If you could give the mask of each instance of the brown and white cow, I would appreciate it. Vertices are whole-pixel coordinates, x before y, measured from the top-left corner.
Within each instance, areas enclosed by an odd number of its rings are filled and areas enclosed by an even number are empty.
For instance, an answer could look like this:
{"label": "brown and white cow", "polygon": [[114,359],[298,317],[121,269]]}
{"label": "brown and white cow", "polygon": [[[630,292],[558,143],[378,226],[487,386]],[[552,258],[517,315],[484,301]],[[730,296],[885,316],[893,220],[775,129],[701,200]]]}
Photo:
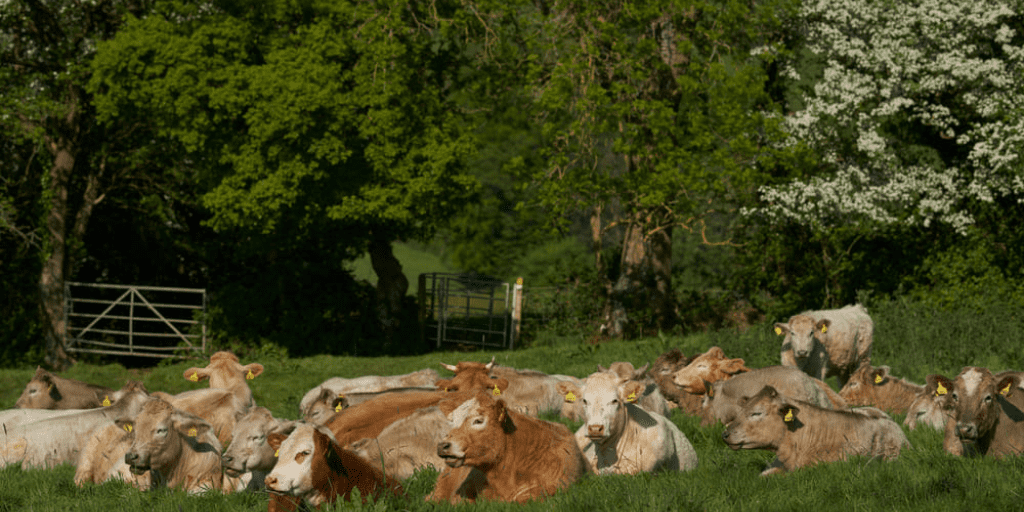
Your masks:
{"label": "brown and white cow", "polygon": [[434,384],[439,378],[437,371],[432,369],[425,369],[401,375],[382,376],[370,375],[353,378],[334,377],[326,380],[319,385],[307,391],[300,402],[300,414],[305,416],[312,402],[318,399],[324,389],[328,390],[332,396],[345,395],[350,395],[358,393],[377,393],[400,388],[429,388],[423,390],[431,390],[436,389]]}
{"label": "brown and white cow", "polygon": [[673,382],[691,394],[702,395],[706,393],[706,384],[728,379],[738,374],[750,371],[745,365],[744,359],[739,358],[731,359],[726,357],[723,350],[715,345],[706,352],[695,357],[683,368],[677,371],[673,377]]}
{"label": "brown and white cow", "polygon": [[882,411],[874,408],[865,408],[857,412],[829,410],[801,401],[787,398],[770,386],[766,386],[753,397],[741,401],[742,408],[734,421],[729,424],[722,435],[727,445],[734,450],[743,449],[761,449],[776,452],[777,458],[761,475],[767,475],[792,470],[817,463],[844,460],[850,456],[880,457],[886,460],[894,460],[909,443],[901,428]]}
{"label": "brown and white cow", "polygon": [[1021,383],[1021,376],[1016,372],[1006,372],[994,376],[988,369],[979,367],[965,367],[954,380],[938,375],[929,375],[928,380],[947,390],[949,414],[945,428],[944,449],[953,455],[976,454],[1000,457],[1024,452],[1024,391],[1018,388]]}
{"label": "brown and white cow", "polygon": [[332,416],[324,425],[334,436],[339,445],[346,446],[364,438],[375,438],[387,427],[393,423],[412,414],[418,410],[436,405],[443,399],[463,396],[468,397],[474,395],[475,391],[445,393],[441,391],[402,394],[394,397],[385,396],[347,408]]}
{"label": "brown and white cow", "polygon": [[440,471],[445,469],[444,461],[437,454],[437,444],[446,437],[451,427],[450,422],[437,406],[417,410],[406,417],[398,420],[385,428],[374,438],[365,438],[348,445],[347,448],[396,479],[403,480],[412,476],[415,471],[423,467],[431,467]]}
{"label": "brown and white cow", "polygon": [[[570,485],[592,469],[588,464],[571,432],[563,425],[537,419],[515,411],[501,398],[496,398],[489,392],[478,392],[475,397],[465,400],[445,400],[438,405],[453,423],[447,437],[437,447],[437,452],[451,468],[471,467],[480,470],[486,482],[473,493],[481,498],[511,502],[523,502],[548,496]],[[428,500],[455,502],[462,500],[457,491],[463,482],[454,476],[469,476],[464,470],[439,474],[438,482]]]}
{"label": "brown and white cow", "polygon": [[213,434],[210,424],[201,418],[175,408],[165,401],[158,398],[151,398],[134,419],[117,421],[117,425],[129,432],[130,446],[123,456],[132,474],[139,475],[149,471],[155,486],[178,488],[194,493],[212,489],[226,491],[232,490],[238,485],[234,480],[225,478],[221,468],[221,444]]}
{"label": "brown and white cow", "polygon": [[586,422],[576,431],[575,438],[584,455],[599,474],[632,474],[665,470],[685,471],[696,468],[698,461],[697,455],[691,443],[675,424],[659,413],[646,410],[635,403],[644,386],[635,380],[630,380],[610,371],[591,373],[580,388],[568,383],[561,383],[560,388],[566,399],[583,403]]}
{"label": "brown and white cow", "polygon": [[[618,376],[623,382],[630,381],[639,382],[642,386],[642,390],[638,395],[637,405],[649,411],[665,416],[669,415],[671,407],[655,381],[647,373],[650,366],[649,362],[637,370],[631,362],[614,362],[608,368],[598,365],[598,372],[610,371]],[[557,388],[561,394],[561,388],[560,384]]]}
{"label": "brown and white cow", "polygon": [[296,497],[311,506],[319,508],[322,504],[331,503],[339,499],[350,500],[352,489],[358,489],[362,500],[371,495],[379,496],[384,493],[399,494],[404,492],[399,483],[351,452],[340,447],[324,427],[301,423],[287,436],[276,433],[268,434],[268,442],[279,454],[278,462],[265,479],[265,486],[272,492]]}
{"label": "brown and white cow", "polygon": [[116,420],[134,417],[142,408],[149,396],[144,386],[138,381],[129,381],[122,389],[123,397],[109,407],[81,410],[15,425],[6,426],[0,433],[0,467],[20,462],[22,468],[37,467],[50,467],[64,463],[77,464],[91,433],[95,430],[111,424]]}
{"label": "brown and white cow", "polygon": [[577,377],[556,374],[552,375],[534,370],[523,370],[495,365],[493,359],[487,364],[475,362],[463,361],[456,365],[440,364],[456,374],[450,379],[441,379],[436,382],[438,389],[451,391],[488,389],[505,399],[507,403],[518,411],[535,417],[543,412],[556,412],[569,419],[577,419],[582,417],[582,410],[578,405],[566,403],[557,389],[557,385],[562,382],[570,382],[579,386],[581,382]]}
{"label": "brown and white cow", "polygon": [[71,379],[64,378],[37,367],[36,372],[15,404],[15,408],[36,409],[89,409],[111,404],[114,391],[109,388]]}
{"label": "brown and white cow", "polygon": [[905,414],[918,395],[925,391],[925,387],[899,378],[893,377],[888,366],[873,367],[868,363],[857,369],[838,394],[851,406],[873,406],[895,414]]}
{"label": "brown and white cow", "polygon": [[730,379],[716,382],[707,387],[709,392],[705,394],[702,415],[702,425],[708,426],[718,421],[727,424],[735,419],[741,408],[741,400],[754,396],[766,385],[771,386],[787,397],[808,402],[823,408],[834,409],[848,409],[846,402],[824,382],[814,378],[794,367],[784,366],[773,366],[741,373]]}
{"label": "brown and white cow", "polygon": [[839,309],[814,311],[806,311],[791,317],[787,323],[776,323],[773,328],[776,334],[784,336],[781,349],[781,361],[783,365],[798,367],[813,377],[822,380],[835,374],[841,389],[860,365],[870,363],[870,354],[873,337],[873,323],[866,309],[860,303]]}
{"label": "brown and white cow", "polygon": [[237,356],[229,351],[219,351],[210,356],[210,360],[207,366],[203,368],[193,367],[185,370],[182,377],[191,382],[200,382],[208,380],[210,389],[224,389],[233,393],[239,400],[243,407],[247,408],[254,405],[252,392],[246,381],[254,379],[264,371],[263,365],[256,363],[241,365]]}
{"label": "brown and white cow", "polygon": [[230,445],[223,453],[221,458],[224,472],[231,477],[238,477],[248,490],[256,491],[263,489],[265,477],[275,465],[278,458],[275,454],[275,449],[271,447],[267,441],[268,436],[273,433],[289,435],[299,422],[274,418],[268,409],[261,407],[254,407],[235,424]]}
{"label": "brown and white cow", "polygon": [[320,388],[320,394],[316,396],[315,400],[308,402],[302,412],[303,421],[318,424],[324,424],[335,414],[348,407],[358,405],[365,402],[383,397],[395,397],[401,394],[436,391],[435,387],[425,387],[397,388],[378,392],[368,392],[338,393],[326,388]]}
{"label": "brown and white cow", "polygon": [[660,355],[652,365],[648,373],[658,386],[663,396],[670,401],[670,406],[674,405],[686,413],[692,415],[701,416],[703,396],[690,393],[674,382],[674,374],[686,366],[691,361],[677,347]]}

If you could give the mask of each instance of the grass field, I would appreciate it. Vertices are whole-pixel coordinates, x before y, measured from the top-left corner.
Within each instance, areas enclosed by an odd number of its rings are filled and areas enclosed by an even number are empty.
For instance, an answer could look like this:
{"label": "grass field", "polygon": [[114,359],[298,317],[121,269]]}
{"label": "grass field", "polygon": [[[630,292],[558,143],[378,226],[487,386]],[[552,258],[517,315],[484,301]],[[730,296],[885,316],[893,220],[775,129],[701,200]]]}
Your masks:
{"label": "grass field", "polygon": [[[698,469],[685,473],[666,472],[654,475],[589,477],[548,500],[523,506],[489,502],[456,507],[424,503],[437,475],[423,470],[404,483],[408,492],[405,498],[391,498],[365,506],[336,503],[330,510],[541,510],[601,511],[738,510],[925,510],[929,512],[973,510],[1016,510],[1021,507],[1024,458],[1012,456],[1004,460],[954,458],[941,450],[942,434],[925,428],[907,433],[912,445],[893,463],[857,459],[818,466],[766,479],[757,476],[773,455],[760,451],[730,451],[721,440],[722,426],[701,428],[698,420],[675,412],[671,418],[691,440],[701,461]],[[261,360],[267,371],[251,383],[256,400],[280,417],[296,418],[298,401],[305,392],[328,377],[402,373],[461,360],[488,361],[493,354],[501,364],[584,377],[598,365],[626,359],[639,366],[677,345],[688,355],[718,344],[729,356],[745,358],[750,367],[777,364],[780,341],[765,324],[744,332],[726,331],[590,345],[574,339],[510,352],[441,353],[399,358],[316,357],[300,359],[277,358]],[[1021,311],[942,313],[899,302],[868,304],[877,327],[872,362],[891,366],[894,374],[920,383],[928,373],[956,374],[962,365],[975,364],[995,369],[1022,368]],[[142,493],[117,482],[77,489],[72,482],[74,468],[64,466],[47,470],[23,470],[13,467],[0,470],[0,510],[46,510],[249,511],[266,510],[267,497],[258,495],[189,495],[173,491]],[[116,387],[127,378],[140,378],[149,389],[176,392],[198,387],[182,378],[182,372],[193,363],[182,362],[140,371],[125,369],[117,365],[74,367],[67,376]],[[31,368],[0,370],[0,408],[10,408],[33,372]]]}

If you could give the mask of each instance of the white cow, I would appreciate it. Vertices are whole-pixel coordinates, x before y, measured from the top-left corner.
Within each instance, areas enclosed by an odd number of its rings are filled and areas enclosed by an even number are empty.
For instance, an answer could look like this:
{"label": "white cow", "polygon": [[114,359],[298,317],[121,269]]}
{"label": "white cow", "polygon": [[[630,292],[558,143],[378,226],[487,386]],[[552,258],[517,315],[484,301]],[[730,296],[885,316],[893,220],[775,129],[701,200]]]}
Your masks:
{"label": "white cow", "polygon": [[844,387],[851,376],[862,364],[870,363],[870,353],[873,340],[873,323],[866,309],[860,303],[835,310],[806,311],[790,318],[789,322],[773,324],[776,334],[785,336],[781,348],[781,361],[783,365],[797,367],[812,377],[823,380],[830,376],[837,376],[839,388]]}
{"label": "white cow", "polygon": [[241,482],[247,482],[245,489],[255,491],[265,488],[264,479],[277,462],[275,451],[267,442],[267,436],[271,433],[280,433],[288,436],[299,422],[274,418],[268,409],[261,407],[254,407],[236,423],[232,435],[232,442],[222,456],[222,463],[225,473],[234,477],[239,477]]}
{"label": "white cow", "polygon": [[640,382],[626,380],[611,372],[597,372],[587,377],[581,389],[565,383],[558,387],[568,401],[582,401],[586,421],[574,435],[585,456],[600,474],[632,474],[662,470],[675,470],[684,471],[696,468],[698,461],[697,455],[692,445],[686,437],[675,425],[662,415],[647,411],[633,403],[643,391],[644,387]]}
{"label": "white cow", "polygon": [[326,388],[333,396],[357,393],[376,393],[399,388],[421,387],[425,388],[436,389],[434,385],[439,377],[437,371],[430,369],[423,369],[409,374],[386,376],[369,375],[353,378],[334,377],[309,390],[303,397],[300,403],[300,414],[304,414],[317,399]]}

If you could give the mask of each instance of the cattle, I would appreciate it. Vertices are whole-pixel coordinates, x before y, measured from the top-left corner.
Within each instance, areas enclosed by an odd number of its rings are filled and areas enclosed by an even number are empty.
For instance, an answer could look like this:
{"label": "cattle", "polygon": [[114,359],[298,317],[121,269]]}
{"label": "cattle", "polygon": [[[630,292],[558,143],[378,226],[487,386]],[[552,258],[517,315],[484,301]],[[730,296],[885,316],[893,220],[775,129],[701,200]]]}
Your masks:
{"label": "cattle", "polygon": [[443,367],[456,374],[450,379],[441,379],[436,382],[438,389],[456,390],[497,389],[509,405],[518,411],[535,417],[544,412],[555,412],[566,418],[577,419],[582,418],[582,408],[576,404],[566,403],[557,389],[557,385],[562,382],[570,382],[578,386],[581,382],[578,378],[566,375],[551,375],[533,370],[521,370],[495,365],[493,359],[487,364],[463,361],[455,365],[441,363]]}
{"label": "cattle", "polygon": [[776,452],[777,459],[761,474],[765,476],[795,469],[818,463],[843,460],[850,456],[880,457],[886,460],[898,458],[901,449],[910,445],[901,428],[882,411],[872,408],[860,412],[828,410],[806,402],[785,397],[771,386],[766,386],[751,398],[741,400],[741,409],[736,419],[727,426],[721,437],[731,449],[762,449]]}
{"label": "cattle", "polygon": [[674,405],[686,413],[692,415],[701,415],[703,396],[690,393],[674,382],[673,375],[688,364],[689,360],[677,347],[660,355],[652,365],[648,373],[658,386],[663,396],[670,401],[670,406]]}
{"label": "cattle", "polygon": [[886,366],[874,367],[869,364],[865,364],[858,369],[838,394],[851,406],[873,406],[895,414],[905,414],[918,395],[924,392],[925,387],[890,375],[890,368]]}
{"label": "cattle", "polygon": [[263,407],[253,407],[235,425],[232,434],[232,442],[221,456],[223,469],[226,474],[233,477],[241,477],[241,481],[248,482],[247,489],[255,491],[262,489],[265,477],[278,461],[275,451],[267,442],[267,437],[273,433],[288,435],[297,426],[297,421],[277,419],[273,417],[269,410]]}
{"label": "cattle", "polygon": [[440,471],[446,468],[443,460],[437,454],[437,445],[447,434],[451,427],[450,422],[437,406],[417,410],[406,417],[398,420],[385,428],[374,438],[365,438],[348,445],[347,449],[364,458],[388,475],[401,480],[411,477],[416,470],[425,467],[431,467]]}
{"label": "cattle", "polygon": [[251,363],[243,366],[236,355],[227,351],[219,351],[210,356],[210,360],[207,366],[203,368],[193,367],[184,371],[183,375],[185,379],[191,382],[198,382],[209,380],[209,387],[213,389],[224,389],[233,393],[239,400],[242,406],[246,408],[253,406],[254,402],[252,392],[246,381],[254,379],[264,371],[263,365],[256,363]]}
{"label": "cattle", "polygon": [[574,435],[584,455],[599,474],[632,474],[662,470],[684,471],[696,468],[698,461],[695,450],[684,434],[671,422],[661,414],[646,410],[635,403],[644,386],[610,371],[592,373],[578,389],[567,383],[559,385],[569,401],[580,400],[584,406],[585,422]]}
{"label": "cattle", "polygon": [[[452,423],[452,428],[443,441],[438,444],[437,453],[450,468],[472,467],[479,470],[486,481],[473,494],[481,498],[510,502],[523,502],[548,496],[576,481],[591,470],[571,432],[563,425],[537,419],[515,411],[501,398],[496,398],[489,392],[478,392],[473,398],[460,400],[444,400],[438,405]],[[429,500],[454,503],[462,500],[456,490],[463,483],[450,477],[467,475],[464,470],[456,472],[442,473]]]}
{"label": "cattle", "polygon": [[705,384],[728,379],[738,374],[750,371],[746,366],[743,359],[732,359],[726,358],[723,350],[716,346],[711,348],[706,352],[694,358],[683,368],[677,371],[673,377],[673,382],[692,394],[702,395],[707,392]]}
{"label": "cattle", "polygon": [[279,454],[278,462],[264,480],[268,491],[296,497],[311,506],[319,508],[322,504],[335,502],[338,498],[350,501],[352,489],[358,489],[363,502],[370,495],[379,496],[385,493],[400,494],[404,492],[399,483],[351,452],[340,447],[324,427],[301,423],[287,436],[277,433],[268,434],[268,442]]}
{"label": "cattle", "polygon": [[975,367],[964,367],[958,376],[953,380],[941,375],[930,375],[927,379],[948,394],[949,415],[945,426],[944,449],[953,455],[991,455],[998,458],[1021,453],[1024,449],[1024,393],[1018,387],[1021,383],[1021,375],[1016,372],[1005,372],[994,376],[987,368]]}
{"label": "cattle", "polygon": [[926,381],[921,392],[916,396],[909,406],[903,424],[913,431],[919,425],[925,425],[938,430],[944,430],[947,420],[949,405],[949,400],[948,388],[940,387],[933,377]]}
{"label": "cattle", "polygon": [[128,465],[124,460],[124,454],[130,449],[132,440],[128,430],[116,424],[111,424],[99,428],[90,433],[89,440],[84,447],[76,468],[74,483],[81,488],[87,482],[101,484],[109,480],[122,480],[141,490],[151,489],[153,482],[149,471],[138,475],[131,473]]}
{"label": "cattle", "polygon": [[795,315],[786,323],[774,323],[775,334],[784,335],[781,351],[781,361],[783,365],[797,367],[819,380],[836,375],[840,390],[860,365],[870,363],[870,354],[873,337],[873,323],[865,308],[859,304],[833,310],[808,311]]}
{"label": "cattle", "polygon": [[823,408],[838,409],[848,409],[846,402],[824,382],[813,378],[794,367],[782,366],[772,366],[739,374],[730,379],[713,383],[704,397],[702,416],[702,425],[707,426],[719,421],[727,424],[734,420],[741,407],[739,403],[742,399],[754,396],[766,385],[770,385],[787,397],[808,402]]}
{"label": "cattle", "polygon": [[84,409],[97,408],[103,406],[105,401],[106,405],[111,405],[113,391],[109,388],[71,379],[64,378],[37,367],[36,372],[15,404],[15,408],[34,409]]}
{"label": "cattle", "polygon": [[109,407],[83,410],[5,427],[0,435],[0,467],[20,462],[22,468],[37,467],[50,467],[64,463],[77,464],[83,449],[93,431],[106,426],[117,420],[134,417],[142,408],[149,397],[145,387],[138,381],[130,381],[122,388],[123,394],[122,398]]}
{"label": "cattle", "polygon": [[377,393],[399,388],[423,388],[436,389],[434,384],[439,378],[438,372],[430,368],[406,374],[387,376],[381,376],[371,375],[353,378],[346,378],[336,377],[328,379],[307,392],[300,401],[300,414],[304,416],[312,403],[319,397],[324,389],[329,390],[332,396],[345,395],[351,395],[357,393]]}
{"label": "cattle", "polygon": [[646,375],[650,364],[645,365],[638,370],[631,362],[614,362],[608,368],[598,365],[598,372],[610,371],[625,381],[639,382],[643,387],[642,391],[637,394],[638,399],[635,403],[648,411],[667,416],[670,412],[669,402],[665,399],[654,379]]}
{"label": "cattle", "polygon": [[346,409],[332,416],[324,425],[333,435],[340,446],[345,446],[364,438],[375,438],[388,426],[420,409],[437,405],[443,399],[451,397],[472,396],[476,391],[456,392],[446,393],[441,391],[402,394],[394,397],[384,396]]}
{"label": "cattle", "polygon": [[356,405],[385,396],[394,397],[400,394],[435,391],[435,387],[423,387],[398,388],[377,392],[355,392],[347,394],[342,393],[338,394],[328,388],[320,388],[320,394],[312,401],[307,403],[302,412],[303,420],[311,423],[324,424],[336,413],[345,408]]}
{"label": "cattle", "polygon": [[123,458],[131,473],[137,476],[149,471],[155,486],[178,488],[193,493],[209,490],[232,490],[238,485],[235,481],[225,478],[221,468],[221,444],[213,434],[211,425],[201,418],[175,408],[167,402],[158,398],[153,398],[146,402],[141,412],[134,419],[120,419],[115,423],[128,432],[131,443]]}
{"label": "cattle", "polygon": [[173,396],[162,392],[155,392],[153,396],[166,401],[176,408],[204,419],[212,426],[214,434],[222,445],[230,443],[232,439],[231,435],[237,422],[249,409],[236,391],[220,388],[190,390]]}

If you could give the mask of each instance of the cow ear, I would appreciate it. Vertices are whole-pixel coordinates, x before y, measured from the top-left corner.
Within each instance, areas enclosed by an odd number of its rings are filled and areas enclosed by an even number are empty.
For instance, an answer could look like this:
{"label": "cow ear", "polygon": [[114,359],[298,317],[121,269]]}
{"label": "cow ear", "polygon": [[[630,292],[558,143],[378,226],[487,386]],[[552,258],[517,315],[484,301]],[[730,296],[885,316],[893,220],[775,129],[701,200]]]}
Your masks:
{"label": "cow ear", "polygon": [[579,388],[574,384],[570,382],[560,382],[555,385],[558,392],[564,397],[564,401],[568,403],[573,403],[580,399],[582,394]]}
{"label": "cow ear", "polygon": [[725,359],[725,355],[723,349],[717,346],[713,346],[707,351],[705,355],[719,359]]}
{"label": "cow ear", "polygon": [[499,395],[507,390],[509,386],[509,380],[502,378],[498,378],[496,379],[491,379],[491,387],[487,388],[493,391],[496,387],[499,392],[498,393],[494,393],[496,396]]}
{"label": "cow ear", "polygon": [[209,378],[209,372],[204,368],[192,367],[187,370],[183,373],[183,377],[187,380],[193,382],[197,382],[205,380]]}
{"label": "cow ear", "polygon": [[779,405],[778,412],[786,424],[794,424],[798,422],[798,414],[800,409],[796,406],[785,402]]}
{"label": "cow ear", "polygon": [[1011,396],[1016,390],[1021,380],[1015,375],[1008,375],[999,381],[996,388],[999,394],[1005,397]]}
{"label": "cow ear", "polygon": [[262,374],[264,370],[264,365],[257,363],[251,363],[242,367],[242,371],[246,378],[250,380]]}
{"label": "cow ear", "polygon": [[831,320],[827,319],[821,319],[816,323],[815,327],[815,331],[814,331],[816,335],[825,334],[831,326]]}
{"label": "cow ear", "polygon": [[[275,450],[275,456],[284,440],[287,439],[288,435],[284,433],[276,431],[276,428],[275,431],[268,434],[266,441],[271,448]],[[294,424],[293,427],[294,430]]]}
{"label": "cow ear", "polygon": [[645,387],[642,383],[635,381],[629,381],[622,385],[621,390],[621,398],[628,403],[637,403],[642,396]]}
{"label": "cow ear", "polygon": [[59,401],[63,398],[62,394],[50,375],[48,375],[42,380],[47,384],[49,396],[55,401]]}
{"label": "cow ear", "polygon": [[331,407],[336,411],[334,412],[339,412],[344,409],[348,407],[349,403],[348,399],[342,394],[338,394],[337,396],[333,398],[331,402]]}
{"label": "cow ear", "polygon": [[130,434],[134,431],[134,421],[131,419],[119,418],[114,421],[116,425],[124,431]]}
{"label": "cow ear", "polygon": [[320,390],[321,390],[317,396],[315,402],[329,403],[333,398],[335,396],[333,391],[325,387],[321,387]]}
{"label": "cow ear", "polygon": [[883,366],[874,369],[871,373],[871,379],[872,383],[876,385],[880,385],[884,384],[887,380],[889,372],[887,366]]}
{"label": "cow ear", "polygon": [[931,374],[926,377],[927,384],[926,389],[935,397],[946,395],[953,389],[954,385],[953,381],[944,376],[935,374]]}
{"label": "cow ear", "polygon": [[[703,393],[710,397],[714,397],[714,387],[713,383],[707,381],[702,379],[702,384],[704,388]],[[701,392],[697,390],[691,391],[694,394],[701,394]]]}
{"label": "cow ear", "polygon": [[438,389],[446,392],[455,391],[452,387],[452,379],[440,379],[435,381],[435,385]]}
{"label": "cow ear", "polygon": [[497,419],[498,423],[507,435],[515,431],[515,426],[509,413],[509,410],[504,400],[500,399],[496,403],[495,407],[497,414]]}
{"label": "cow ear", "polygon": [[789,328],[788,324],[782,323],[775,323],[773,331],[777,335],[783,335],[789,333]]}
{"label": "cow ear", "polygon": [[268,444],[270,436],[275,435],[282,435],[286,437],[298,426],[299,422],[294,420],[284,420],[279,422],[268,434]]}
{"label": "cow ear", "polygon": [[183,415],[175,415],[174,422],[175,429],[183,436],[198,439],[211,429],[211,425],[205,421],[197,417],[181,414]]}
{"label": "cow ear", "polygon": [[724,372],[732,375],[743,372],[748,371],[748,370],[745,366],[745,362],[741,357],[736,359],[731,359],[724,363],[721,367]]}

